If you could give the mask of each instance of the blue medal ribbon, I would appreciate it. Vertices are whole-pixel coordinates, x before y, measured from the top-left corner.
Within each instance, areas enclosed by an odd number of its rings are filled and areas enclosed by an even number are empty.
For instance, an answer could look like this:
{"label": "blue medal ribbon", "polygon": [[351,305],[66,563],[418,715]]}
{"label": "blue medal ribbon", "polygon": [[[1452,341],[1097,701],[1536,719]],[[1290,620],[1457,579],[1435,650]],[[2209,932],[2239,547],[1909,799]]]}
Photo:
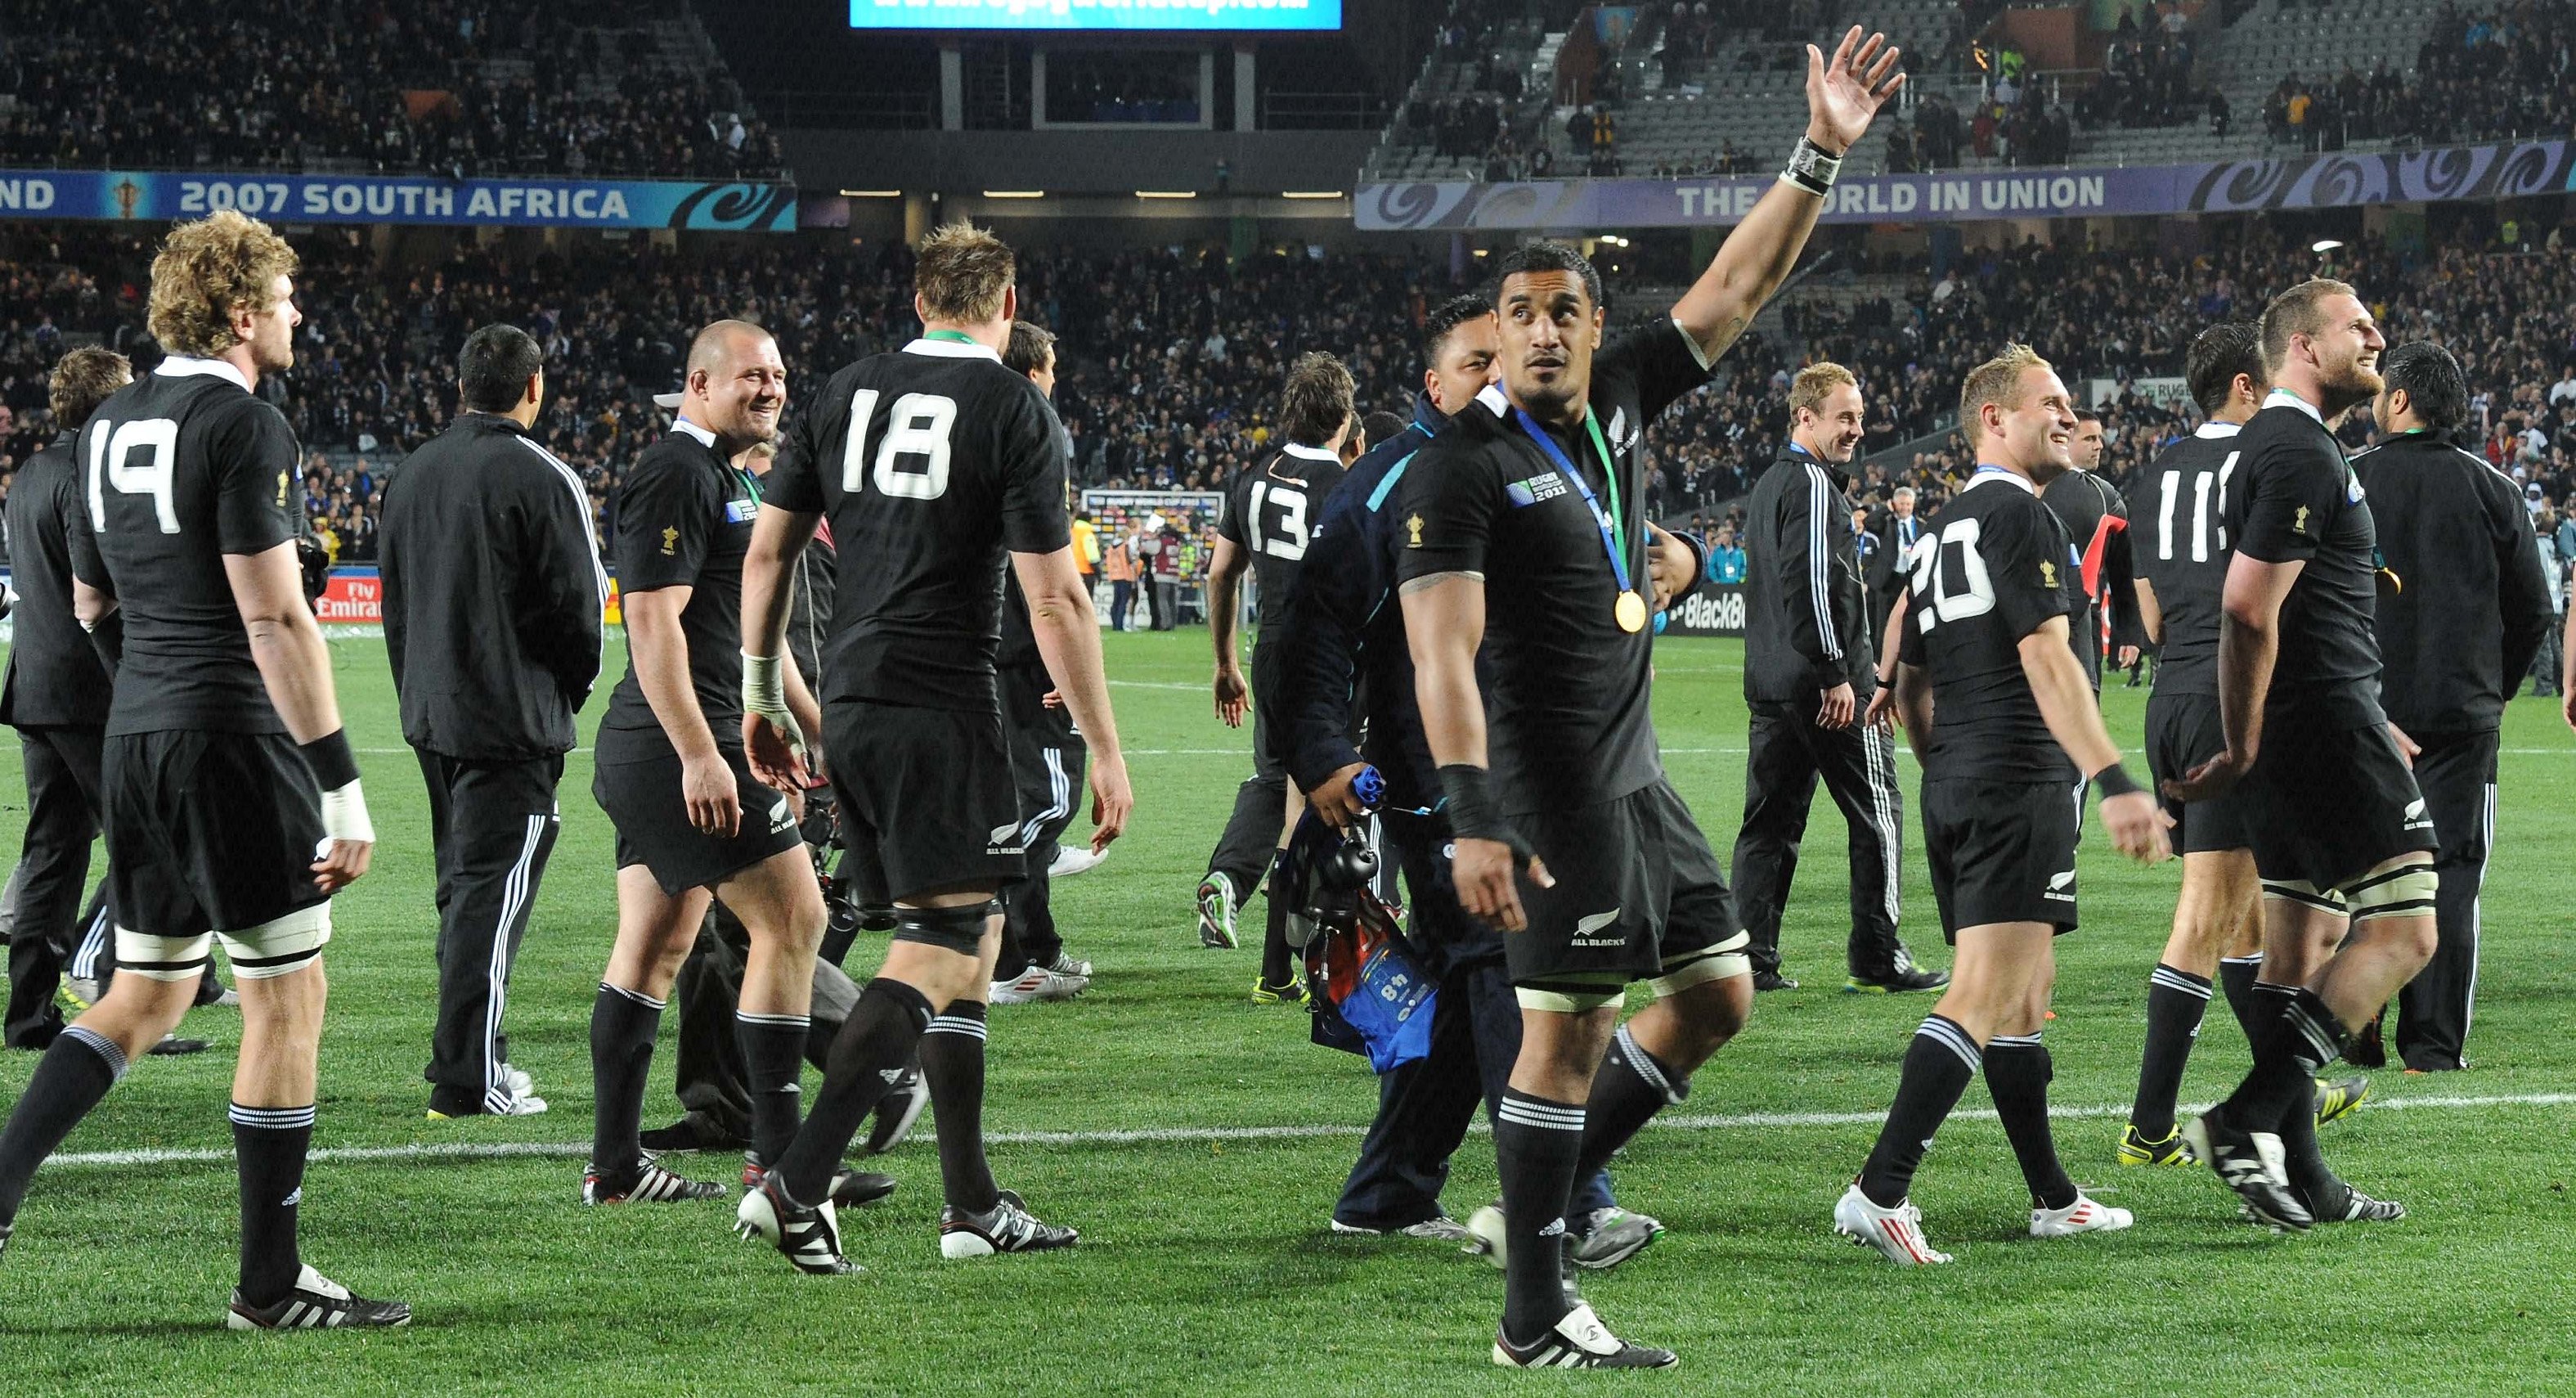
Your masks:
{"label": "blue medal ribbon", "polygon": [[[1623,541],[1618,537],[1623,527],[1602,506],[1580,471],[1535,419],[1522,409],[1515,407],[1514,414],[1520,426],[1571,482],[1593,514],[1619,588],[1623,594],[1633,592]],[[1595,426],[1592,431],[1595,444],[1602,454],[1606,480],[1616,499],[1617,467],[1611,460]]]}

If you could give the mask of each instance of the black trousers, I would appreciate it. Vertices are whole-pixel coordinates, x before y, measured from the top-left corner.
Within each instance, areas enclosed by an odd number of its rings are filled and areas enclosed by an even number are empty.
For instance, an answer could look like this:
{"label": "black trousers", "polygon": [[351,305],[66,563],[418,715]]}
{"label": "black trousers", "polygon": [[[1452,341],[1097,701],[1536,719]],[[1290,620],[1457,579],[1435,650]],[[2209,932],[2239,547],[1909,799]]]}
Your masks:
{"label": "black trousers", "polygon": [[1756,972],[1780,969],[1779,931],[1819,777],[1848,825],[1851,926],[1847,951],[1848,969],[1856,976],[1884,977],[1894,969],[1900,901],[1902,797],[1896,778],[1892,735],[1859,722],[1841,731],[1816,727],[1821,698],[1793,702],[1751,701],[1747,787],[1743,819],[1733,855],[1733,881],[1738,912],[1751,938],[1750,957]]}
{"label": "black trousers", "polygon": [[508,982],[545,868],[561,828],[555,793],[563,770],[562,756],[511,762],[466,761],[416,749],[430,803],[440,930],[437,946],[439,997],[426,1079],[433,1085],[431,1109],[452,1115],[504,1110],[510,1096],[501,1068],[507,1060],[507,1040],[502,1028]]}
{"label": "black trousers", "polygon": [[[734,1027],[749,945],[748,932],[720,902],[712,906],[675,981],[672,1003],[679,1016],[676,1036],[675,1093],[702,1138],[749,1139],[751,1110],[746,1067]],[[805,1058],[820,1071],[832,1042],[857,1002],[859,988],[838,964],[817,957]]]}
{"label": "black trousers", "polygon": [[1042,666],[1006,666],[996,672],[1022,824],[1025,873],[999,890],[1005,921],[995,980],[1014,979],[1032,964],[1051,965],[1063,954],[1063,940],[1052,917],[1048,869],[1058,852],[1059,838],[1071,822],[1084,794],[1087,745],[1075,727],[1069,711],[1059,704],[1051,708],[1043,702],[1054,683]]}
{"label": "black trousers", "polygon": [[[1238,905],[1247,900],[1273,866],[1284,829],[1287,779],[1278,739],[1263,721],[1259,702],[1249,705],[1253,734],[1254,774],[1239,786],[1233,812],[1207,865],[1210,873],[1224,872],[1232,880]],[[1256,643],[1251,666],[1251,687],[1256,700],[1284,682],[1285,654],[1266,637]]]}
{"label": "black trousers", "polygon": [[0,1032],[10,1047],[43,1048],[63,1022],[54,1000],[61,976],[87,930],[86,921],[78,916],[88,875],[92,843],[99,831],[102,729],[86,727],[28,727],[20,733],[28,802],[26,824],[10,912],[15,916],[9,939],[10,994]]}
{"label": "black trousers", "polygon": [[[1443,1214],[1441,1196],[1455,1151],[1464,1140],[1479,1102],[1496,1111],[1521,1044],[1521,1013],[1497,937],[1472,923],[1458,906],[1444,867],[1445,822],[1389,820],[1383,844],[1403,871],[1410,905],[1408,945],[1439,981],[1427,1056],[1380,1076],[1380,1106],[1333,1212],[1336,1221],[1354,1227],[1396,1230]],[[1579,1217],[1613,1203],[1605,1170],[1578,1182],[1570,1213]]]}
{"label": "black trousers", "polygon": [[2435,867],[2440,881],[2436,904],[2437,948],[2433,958],[2399,994],[2395,1044],[2407,1067],[2435,1071],[2465,1067],[2464,1049],[2473,1016],[2480,940],[2480,896],[2491,849],[2497,798],[2499,732],[2491,731],[2411,735],[2422,749],[2414,760],[2414,775],[2435,826],[2438,848]]}

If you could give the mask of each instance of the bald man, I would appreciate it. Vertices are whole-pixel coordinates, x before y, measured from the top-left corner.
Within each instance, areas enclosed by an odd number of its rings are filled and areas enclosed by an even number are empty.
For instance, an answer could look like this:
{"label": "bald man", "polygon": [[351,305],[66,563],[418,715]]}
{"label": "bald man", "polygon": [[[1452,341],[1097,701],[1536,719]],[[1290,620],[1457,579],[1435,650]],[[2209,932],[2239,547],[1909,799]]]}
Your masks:
{"label": "bald man", "polygon": [[[723,1185],[681,1178],[644,1153],[639,1137],[642,1098],[661,1012],[711,899],[720,899],[745,927],[750,942],[736,1019],[752,1103],[753,1154],[774,1161],[798,1129],[798,1078],[808,1030],[813,959],[827,919],[816,876],[799,834],[801,795],[770,790],[752,775],[741,744],[741,573],[761,495],[759,483],[733,461],[776,436],[787,398],[786,373],[772,337],[745,321],[719,321],[699,332],[690,349],[685,387],[671,432],[640,455],[614,501],[612,552],[621,586],[630,661],[597,731],[594,794],[617,830],[619,929],[590,1023],[596,1098],[593,1153],[582,1184],[585,1204],[715,1199]],[[793,714],[808,736],[820,734],[820,712],[790,663],[786,681]]]}

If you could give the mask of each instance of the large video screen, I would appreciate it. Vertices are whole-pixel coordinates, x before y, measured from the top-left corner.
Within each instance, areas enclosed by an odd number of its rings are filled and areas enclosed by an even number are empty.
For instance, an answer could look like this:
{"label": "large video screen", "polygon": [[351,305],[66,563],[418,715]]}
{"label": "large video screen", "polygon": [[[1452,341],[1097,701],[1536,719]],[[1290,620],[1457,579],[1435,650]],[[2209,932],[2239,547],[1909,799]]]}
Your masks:
{"label": "large video screen", "polygon": [[1342,27],[1342,0],[850,0],[850,25],[858,29],[1066,31],[1332,31]]}

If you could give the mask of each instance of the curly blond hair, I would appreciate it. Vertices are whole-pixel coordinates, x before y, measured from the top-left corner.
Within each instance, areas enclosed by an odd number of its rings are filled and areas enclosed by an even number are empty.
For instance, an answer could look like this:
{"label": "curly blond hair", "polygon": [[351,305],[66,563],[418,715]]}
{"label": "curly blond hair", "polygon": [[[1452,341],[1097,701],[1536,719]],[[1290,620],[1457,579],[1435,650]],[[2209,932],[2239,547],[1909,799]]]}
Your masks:
{"label": "curly blond hair", "polygon": [[147,326],[154,338],[170,353],[199,357],[219,357],[240,342],[231,325],[236,310],[266,311],[273,305],[273,285],[279,275],[294,276],[300,260],[290,245],[262,222],[230,209],[173,228],[153,262]]}

